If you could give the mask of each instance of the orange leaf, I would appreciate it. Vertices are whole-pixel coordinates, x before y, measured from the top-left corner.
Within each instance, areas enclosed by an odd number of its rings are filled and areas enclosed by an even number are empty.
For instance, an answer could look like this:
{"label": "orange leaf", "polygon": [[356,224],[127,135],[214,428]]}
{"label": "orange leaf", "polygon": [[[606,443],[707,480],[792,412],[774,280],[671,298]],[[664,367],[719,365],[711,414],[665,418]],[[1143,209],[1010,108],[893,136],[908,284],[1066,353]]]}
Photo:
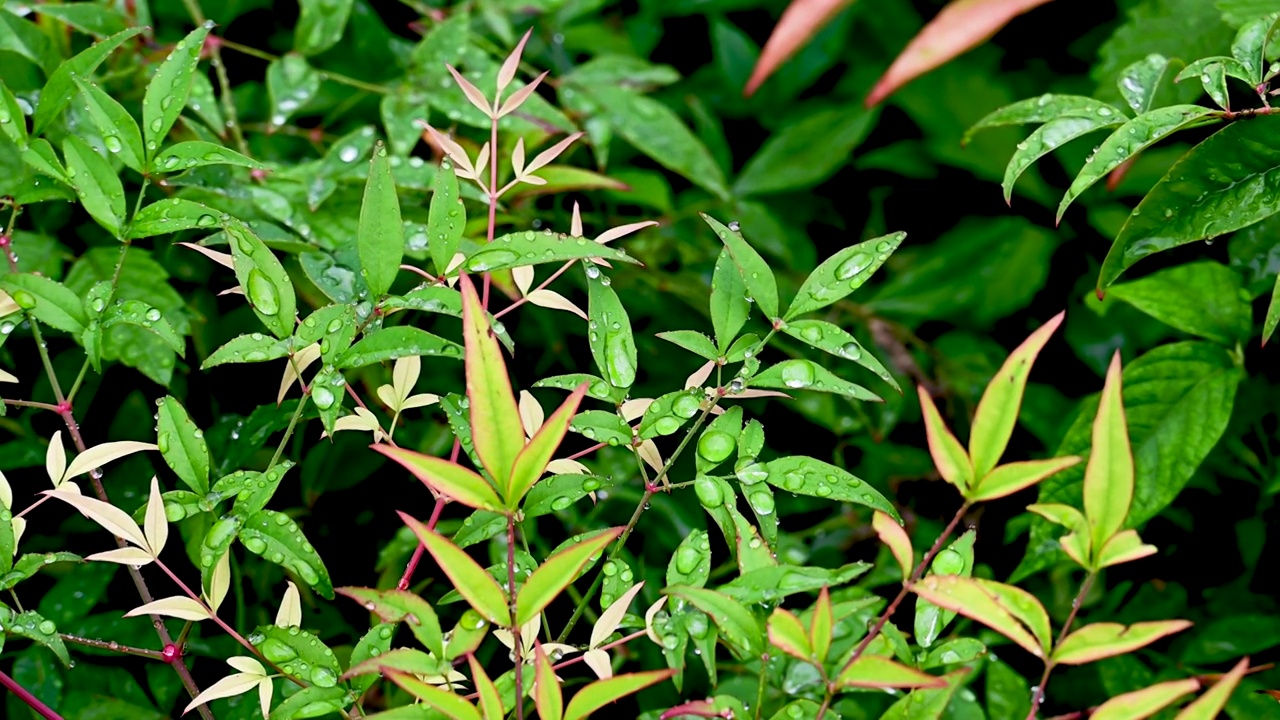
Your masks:
{"label": "orange leaf", "polygon": [[953,0],[912,40],[877,83],[865,101],[866,107],[873,107],[911,80],[942,65],[987,40],[1015,17],[1047,2],[1047,0]]}
{"label": "orange leaf", "polygon": [[744,96],[749,97],[758,89],[761,84],[802,47],[843,8],[850,4],[853,0],[793,0],[784,12],[765,45],[744,90]]}

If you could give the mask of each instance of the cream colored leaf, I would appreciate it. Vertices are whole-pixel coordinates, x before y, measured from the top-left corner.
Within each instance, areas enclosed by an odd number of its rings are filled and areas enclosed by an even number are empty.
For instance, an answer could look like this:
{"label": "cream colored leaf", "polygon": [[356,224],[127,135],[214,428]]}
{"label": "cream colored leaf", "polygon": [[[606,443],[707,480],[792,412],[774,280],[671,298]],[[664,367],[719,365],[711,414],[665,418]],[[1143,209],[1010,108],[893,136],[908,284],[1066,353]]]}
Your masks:
{"label": "cream colored leaf", "polygon": [[527,174],[521,177],[521,182],[536,186],[546,185],[547,181],[543,178],[539,176]]}
{"label": "cream colored leaf", "polygon": [[588,647],[594,650],[604,643],[617,628],[624,617],[633,599],[645,583],[642,581],[632,587],[610,605],[600,616],[592,630]]}
{"label": "cream colored leaf", "polygon": [[583,237],[583,230],[579,204],[576,200],[573,207],[571,222],[571,226],[570,235],[573,237]]}
{"label": "cream colored leaf", "polygon": [[203,605],[192,599],[184,596],[173,596],[167,598],[159,599],[136,608],[125,613],[125,617],[133,617],[143,615],[156,615],[179,618],[184,620],[197,621],[208,619],[210,616],[207,610]]}
{"label": "cream colored leaf", "polygon": [[718,416],[724,414],[727,410],[722,406],[718,405],[714,406],[710,409],[710,414]]}
{"label": "cream colored leaf", "polygon": [[[503,103],[497,114],[499,118],[503,117],[519,108],[536,89],[543,79],[547,76],[548,72],[544,72],[532,81],[510,95]],[[528,170],[531,173],[535,168],[532,164]],[[538,160],[535,158],[535,165]]]}
{"label": "cream colored leaf", "polygon": [[46,471],[55,489],[61,484],[65,477],[67,464],[65,448],[62,442],[60,429],[54,433],[50,440],[46,453]]}
{"label": "cream colored leaf", "polygon": [[451,65],[446,64],[446,67],[469,101],[478,109],[488,117],[493,117],[493,109],[483,92],[468,80]]}
{"label": "cream colored leaf", "polygon": [[733,398],[740,399],[771,397],[781,397],[790,399],[793,397],[781,391],[754,389],[747,389],[731,395]]}
{"label": "cream colored leaf", "polygon": [[421,393],[408,397],[401,407],[401,411],[414,408],[430,406],[439,402],[439,396],[432,393]]}
{"label": "cream colored leaf", "polygon": [[178,245],[187,247],[198,252],[217,263],[229,269],[234,269],[234,260],[231,254],[216,251],[204,246],[188,242],[179,242]]}
{"label": "cream colored leaf", "polygon": [[660,646],[664,645],[653,628],[654,619],[656,615],[662,608],[665,604],[668,596],[663,595],[645,612],[645,628],[646,634],[652,642]]}
{"label": "cream colored leaf", "polygon": [[660,472],[664,466],[664,462],[660,452],[652,439],[646,439],[638,446],[637,450],[642,460],[652,468],[656,472]]}
{"label": "cream colored leaf", "polygon": [[286,590],[275,620],[275,625],[282,628],[299,627],[301,623],[302,613],[299,592],[295,584],[290,581]]}
{"label": "cream colored leaf", "polygon": [[535,278],[535,271],[533,266],[521,266],[511,269],[512,278],[523,297],[527,295]]}
{"label": "cream colored leaf", "polygon": [[210,578],[210,587],[206,599],[210,607],[216,612],[225,598],[229,590],[231,576],[230,565],[230,551],[228,550],[218,559]]}
{"label": "cream colored leaf", "polygon": [[365,408],[356,407],[353,415],[348,415],[337,419],[334,424],[334,432],[349,430],[373,432],[376,442],[385,436],[376,417]]}
{"label": "cream colored leaf", "polygon": [[218,296],[237,295],[245,295],[242,287],[238,286],[234,286],[234,287],[218,292]]}
{"label": "cream colored leaf", "polygon": [[149,498],[146,508],[144,520],[144,531],[145,537],[154,557],[158,558],[166,544],[169,530],[163,498],[160,491],[157,478],[153,476]]}
{"label": "cream colored leaf", "polygon": [[605,231],[594,240],[598,243],[606,244],[614,240],[625,236],[647,227],[656,226],[660,223],[653,221],[644,221],[620,226]]}
{"label": "cream colored leaf", "polygon": [[19,312],[22,308],[6,293],[0,290],[0,317],[5,317]]}
{"label": "cream colored leaf", "polygon": [[585,465],[578,461],[570,459],[557,459],[551,461],[547,467],[547,472],[554,474],[590,474],[589,470]]}
{"label": "cream colored leaf", "polygon": [[603,680],[612,677],[612,669],[610,660],[607,652],[599,649],[593,649],[587,651],[583,656],[583,660],[595,673],[599,679]]}
{"label": "cream colored leaf", "polygon": [[71,493],[59,490],[50,490],[43,493],[70,504],[91,520],[121,538],[149,552],[149,547],[142,531],[126,512],[108,503],[76,493]]}
{"label": "cream colored leaf", "polygon": [[708,380],[716,365],[716,360],[709,360],[692,373],[686,380],[684,387],[686,390],[700,387]]}
{"label": "cream colored leaf", "polygon": [[273,682],[269,679],[265,678],[258,683],[257,688],[259,697],[260,707],[263,718],[269,718],[269,713],[273,692]]}
{"label": "cream colored leaf", "polygon": [[0,471],[0,501],[5,509],[11,509],[13,498],[11,486],[4,474]]}
{"label": "cream colored leaf", "polygon": [[278,393],[277,404],[281,404],[292,386],[299,378],[301,373],[321,356],[320,343],[313,343],[295,353],[291,359],[287,361]]}
{"label": "cream colored leaf", "polygon": [[649,407],[655,400],[651,398],[638,398],[624,402],[620,408],[621,415],[626,422],[630,423],[643,416]]}
{"label": "cream colored leaf", "polygon": [[14,538],[14,556],[16,557],[18,553],[18,547],[22,536],[26,527],[26,519],[23,517],[14,516],[11,521]]}
{"label": "cream colored leaf", "polygon": [[214,700],[236,696],[247,692],[255,688],[263,679],[261,675],[246,673],[237,673],[220,680],[202,692],[183,710],[184,715],[198,706]]}
{"label": "cream colored leaf", "polygon": [[376,389],[375,393],[379,400],[388,408],[394,412],[399,410],[400,401],[393,386],[384,384],[380,386]]}
{"label": "cream colored leaf", "polygon": [[[543,151],[537,155],[524,171],[526,175],[535,172],[553,161],[560,155],[574,142],[584,134],[581,132],[576,132],[567,136],[548,149]],[[579,224],[577,237],[581,237],[580,218]]]}
{"label": "cream colored leaf", "polygon": [[519,137],[517,141],[516,147],[514,148],[511,161],[514,175],[519,178],[524,174],[525,152],[523,137]]}
{"label": "cream colored leaf", "polygon": [[255,674],[264,677],[268,675],[266,668],[255,658],[244,656],[230,657],[226,661],[228,665],[242,673],[249,674]]}
{"label": "cream colored leaf", "polygon": [[516,46],[504,61],[499,71],[497,78],[497,92],[499,96],[513,80],[518,69],[522,54],[526,44],[533,30],[529,29]]}
{"label": "cream colored leaf", "polygon": [[14,383],[18,383],[19,379],[12,374],[0,368],[0,382]]}
{"label": "cream colored leaf", "polygon": [[421,368],[421,357],[414,355],[410,355],[397,359],[393,367],[393,385],[396,395],[399,399],[398,407],[402,408],[404,400],[409,397],[420,376]]}
{"label": "cream colored leaf", "polygon": [[125,547],[94,554],[84,558],[89,561],[110,562],[138,567],[144,566],[151,563],[154,559],[148,551],[134,547]]}
{"label": "cream colored leaf", "polygon": [[487,140],[481,147],[475,163],[475,167],[476,179],[483,183],[483,177],[486,166],[487,167],[490,157],[490,144]]}
{"label": "cream colored leaf", "polygon": [[454,255],[447,266],[446,273],[452,273],[460,267],[466,261],[466,255],[459,252]]}
{"label": "cream colored leaf", "polygon": [[139,452],[158,449],[157,444],[132,441],[118,441],[105,443],[89,448],[75,458],[70,464],[66,471],[65,478],[70,479],[123,457]]}
{"label": "cream colored leaf", "polygon": [[528,295],[528,301],[535,305],[542,307],[567,311],[587,320],[587,314],[566,298],[555,291],[544,289],[539,289]]}
{"label": "cream colored leaf", "polygon": [[527,438],[532,438],[542,426],[545,420],[545,412],[534,396],[526,390],[521,390],[519,398],[518,409],[522,425]]}
{"label": "cream colored leaf", "polygon": [[475,178],[475,171],[464,149],[445,134],[439,132],[429,124],[423,123],[424,127],[439,146],[457,167],[456,172],[459,176]]}

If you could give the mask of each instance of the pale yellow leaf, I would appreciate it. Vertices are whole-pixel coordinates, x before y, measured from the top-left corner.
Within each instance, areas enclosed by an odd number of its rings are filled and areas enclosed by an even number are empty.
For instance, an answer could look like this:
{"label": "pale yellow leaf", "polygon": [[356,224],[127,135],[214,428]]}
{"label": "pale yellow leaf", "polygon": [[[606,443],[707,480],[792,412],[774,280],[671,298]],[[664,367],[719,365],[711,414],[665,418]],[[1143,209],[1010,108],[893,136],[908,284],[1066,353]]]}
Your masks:
{"label": "pale yellow leaf", "polygon": [[645,626],[646,634],[652,642],[660,646],[664,645],[653,628],[654,619],[656,615],[662,608],[665,604],[668,596],[664,595],[652,605],[648,609],[645,614]]}
{"label": "pale yellow leaf", "polygon": [[597,243],[606,244],[614,240],[625,236],[647,227],[656,226],[660,223],[653,221],[644,221],[642,222],[632,223],[609,229],[599,235],[595,240]]}
{"label": "pale yellow leaf", "polygon": [[90,471],[118,459],[138,452],[158,449],[157,444],[132,441],[118,441],[105,443],[89,448],[75,458],[67,468],[64,478],[69,479]]}
{"label": "pale yellow leaf", "polygon": [[660,472],[664,466],[664,461],[656,445],[652,439],[646,439],[637,447],[637,451],[643,461],[651,467],[656,472]]}
{"label": "pale yellow leaf", "polygon": [[[497,114],[499,118],[503,117],[519,108],[536,89],[548,73],[544,72],[532,81],[510,95],[503,103]],[[531,173],[535,169],[532,164],[528,170]],[[535,158],[535,165],[538,159]]]}
{"label": "pale yellow leaf", "polygon": [[295,584],[290,581],[282,599],[275,621],[275,625],[282,628],[299,627],[301,624],[302,612],[299,592]]}
{"label": "pale yellow leaf", "polygon": [[91,520],[121,538],[149,552],[149,547],[142,531],[126,512],[108,503],[76,493],[72,493],[59,490],[50,490],[43,493],[70,504]]}
{"label": "pale yellow leaf", "polygon": [[65,448],[62,442],[60,429],[54,433],[50,440],[46,453],[46,471],[54,487],[58,487],[64,479],[67,465]]}
{"label": "pale yellow leaf", "polygon": [[260,707],[263,718],[269,718],[269,713],[273,692],[273,682],[269,679],[264,678],[257,685]]}
{"label": "pale yellow leaf", "polygon": [[578,461],[569,459],[557,459],[551,461],[547,466],[547,472],[554,474],[590,474],[589,469],[582,463]]}
{"label": "pale yellow leaf", "polygon": [[235,286],[228,289],[219,292],[217,296],[238,295],[244,295],[243,289],[239,286]]}
{"label": "pale yellow leaf", "polygon": [[255,688],[263,679],[261,675],[245,673],[237,673],[220,680],[202,692],[184,709],[183,714],[189,712],[198,706],[214,700],[236,696],[247,692]]}
{"label": "pale yellow leaf", "polygon": [[483,183],[483,175],[490,159],[490,144],[487,140],[481,147],[475,163],[475,167],[476,179]]}
{"label": "pale yellow leaf", "polygon": [[299,351],[287,362],[278,392],[277,405],[283,402],[288,392],[304,370],[321,356],[321,351],[319,343],[313,343]]}
{"label": "pale yellow leaf", "polygon": [[511,272],[513,280],[522,296],[528,295],[533,282],[535,278],[535,271],[533,266],[521,266],[512,269]]}
{"label": "pale yellow leaf", "polygon": [[642,581],[632,587],[610,605],[600,616],[592,630],[588,648],[595,649],[602,645],[617,628],[623,619],[633,599],[645,583]]}
{"label": "pale yellow leaf", "polygon": [[420,376],[421,366],[421,357],[414,355],[410,355],[397,359],[393,367],[393,386],[398,400],[397,409],[403,408],[403,403],[410,395]]}
{"label": "pale yellow leaf", "polygon": [[5,509],[11,509],[13,498],[11,486],[4,474],[0,471],[0,501]]}
{"label": "pale yellow leaf", "polygon": [[571,219],[571,225],[570,236],[575,237],[583,237],[583,230],[579,204],[576,200],[574,203]]}
{"label": "pale yellow leaf", "polygon": [[497,78],[497,92],[499,97],[514,78],[518,68],[524,48],[533,30],[529,29],[516,46],[504,61],[499,71]]}
{"label": "pale yellow leaf", "polygon": [[511,160],[514,175],[519,179],[524,174],[525,156],[525,150],[523,137],[517,139],[516,147],[514,148]]}
{"label": "pale yellow leaf", "polygon": [[429,406],[439,402],[439,396],[432,393],[421,393],[408,397],[401,406],[401,411],[416,408]]}
{"label": "pale yellow leaf", "polygon": [[534,396],[526,390],[521,390],[519,398],[518,409],[522,425],[527,438],[532,438],[542,426],[545,420],[545,412]]}
{"label": "pale yellow leaf", "polygon": [[6,292],[0,290],[0,318],[20,312],[21,308]]}
{"label": "pale yellow leaf", "polygon": [[429,124],[423,123],[422,125],[441,148],[457,167],[455,173],[461,177],[474,178],[476,173],[464,149],[445,134],[439,132]]}
{"label": "pale yellow leaf", "polygon": [[188,242],[179,242],[178,245],[185,246],[198,252],[217,263],[229,269],[234,269],[234,257],[230,254],[216,251],[204,246]]}
{"label": "pale yellow leaf", "polygon": [[166,598],[159,599],[136,608],[125,613],[125,617],[133,617],[143,615],[157,615],[193,621],[207,620],[210,616],[205,606],[190,598],[183,596],[174,596]]}
{"label": "pale yellow leaf", "polygon": [[18,547],[22,536],[26,527],[26,519],[23,517],[14,516],[11,521],[14,538],[14,556],[16,557],[18,553]]}
{"label": "pale yellow leaf", "polygon": [[574,314],[585,320],[589,319],[586,313],[562,295],[555,291],[547,289],[538,289],[527,296],[528,301],[535,305],[551,309],[563,310]]}
{"label": "pale yellow leaf", "polygon": [[233,668],[243,673],[250,674],[254,674],[266,677],[268,673],[265,667],[255,658],[244,656],[238,656],[226,659],[227,664]]}
{"label": "pale yellow leaf", "polygon": [[18,378],[12,374],[0,368],[0,382],[15,383],[19,382]]}
{"label": "pale yellow leaf", "polygon": [[225,598],[229,590],[231,576],[230,565],[230,552],[229,550],[220,557],[215,566],[209,581],[210,587],[206,598],[210,607],[216,612]]}
{"label": "pale yellow leaf", "polygon": [[393,386],[384,384],[380,386],[376,389],[375,394],[378,398],[386,407],[394,412],[398,410],[399,404],[399,399],[396,394],[395,390]]}
{"label": "pale yellow leaf", "polygon": [[478,109],[488,117],[493,117],[493,109],[486,97],[474,84],[469,81],[451,65],[446,64],[446,67],[469,101]]}
{"label": "pale yellow leaf", "polygon": [[124,547],[87,556],[86,560],[91,561],[110,562],[138,567],[144,566],[151,563],[154,559],[148,551],[134,547]]}
{"label": "pale yellow leaf", "polygon": [[701,386],[708,380],[716,365],[716,361],[709,360],[692,373],[686,380],[684,387],[685,390],[696,388]]}
{"label": "pale yellow leaf", "polygon": [[606,651],[595,649],[587,651],[583,656],[583,660],[595,673],[599,679],[603,680],[612,677],[612,669],[610,660]]}
{"label": "pale yellow leaf", "polygon": [[145,537],[154,557],[159,557],[166,543],[169,529],[163,499],[160,491],[157,478],[153,476],[149,498],[146,508],[144,522],[144,531]]}

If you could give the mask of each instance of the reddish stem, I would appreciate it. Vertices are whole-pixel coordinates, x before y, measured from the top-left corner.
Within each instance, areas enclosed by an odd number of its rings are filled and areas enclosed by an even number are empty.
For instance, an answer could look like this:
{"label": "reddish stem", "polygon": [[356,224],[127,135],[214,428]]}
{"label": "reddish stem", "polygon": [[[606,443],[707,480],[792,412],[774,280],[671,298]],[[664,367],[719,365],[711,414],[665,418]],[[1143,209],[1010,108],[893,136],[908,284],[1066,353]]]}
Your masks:
{"label": "reddish stem", "polygon": [[0,671],[0,683],[38,714],[47,720],[64,720],[61,716],[20,685],[12,677]]}

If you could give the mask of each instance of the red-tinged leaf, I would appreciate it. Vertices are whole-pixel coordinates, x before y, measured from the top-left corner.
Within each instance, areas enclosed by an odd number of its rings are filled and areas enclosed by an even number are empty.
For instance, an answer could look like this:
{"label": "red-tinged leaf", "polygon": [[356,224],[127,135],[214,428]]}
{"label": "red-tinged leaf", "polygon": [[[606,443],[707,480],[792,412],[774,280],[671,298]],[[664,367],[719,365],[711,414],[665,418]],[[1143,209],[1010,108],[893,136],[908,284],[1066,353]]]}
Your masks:
{"label": "red-tinged leaf", "polygon": [[451,65],[447,65],[446,67],[469,101],[479,110],[487,116],[492,117],[493,113],[493,109],[488,100],[480,90],[473,84],[469,81]]}
{"label": "red-tinged leaf", "polygon": [[990,627],[1038,657],[1046,658],[1050,644],[1050,630],[1047,612],[1034,596],[1018,588],[991,581],[954,575],[930,575],[911,587],[921,597],[944,609],[951,610]]}
{"label": "red-tinged leaf", "polygon": [[499,71],[497,78],[497,93],[500,95],[506,88],[514,78],[517,71],[524,48],[533,30],[529,29],[516,46],[504,61]]}
{"label": "red-tinged leaf", "polygon": [[1123,526],[1128,515],[1134,491],[1134,461],[1131,449],[1122,399],[1122,390],[1120,354],[1118,349],[1112,357],[1092,429],[1092,445],[1083,483],[1083,503],[1093,548],[1101,549]]}
{"label": "red-tinged leaf", "polygon": [[441,660],[415,648],[397,648],[365,660],[351,667],[341,678],[345,680],[362,675],[373,674],[383,674],[389,672],[399,672],[423,675],[435,675],[447,668],[447,661]]}
{"label": "red-tinged leaf", "polygon": [[668,669],[664,670],[625,674],[594,682],[586,686],[573,697],[566,708],[563,720],[583,720],[596,711],[621,698],[663,681],[671,677],[676,671]]}
{"label": "red-tinged leaf", "polygon": [[614,527],[552,555],[525,580],[517,598],[516,623],[522,627],[540,613],[561,592],[576,579],[590,560],[621,534],[622,527]]}
{"label": "red-tinged leaf", "polygon": [[712,702],[705,700],[693,700],[670,708],[661,714],[659,720],[670,720],[687,716],[710,718],[724,718],[722,711]]}
{"label": "red-tinged leaf", "polygon": [[914,555],[910,538],[899,522],[888,515],[876,510],[873,515],[873,527],[882,542],[886,544],[897,561],[901,569],[903,583],[908,582],[914,567]]}
{"label": "red-tinged leaf", "polygon": [[503,720],[505,712],[500,693],[482,666],[472,653],[467,655],[472,674],[472,681],[475,686],[478,697],[479,707],[485,720]]}
{"label": "red-tinged leaf", "polygon": [[1229,672],[1220,678],[1212,687],[1196,700],[1187,706],[1176,716],[1174,720],[1215,720],[1249,667],[1249,658],[1244,658]]}
{"label": "red-tinged leaf", "polygon": [[1131,529],[1121,531],[1112,536],[1098,554],[1096,562],[1097,567],[1102,568],[1136,560],[1155,554],[1159,550],[1154,545],[1144,544],[1136,531]]}
{"label": "red-tinged leaf", "polygon": [[892,688],[941,688],[947,685],[945,680],[905,666],[883,657],[875,656],[862,656],[845,666],[835,680],[836,684],[843,688],[865,688],[869,689]]}
{"label": "red-tinged leaf", "polygon": [[462,466],[447,460],[384,444],[374,444],[371,448],[398,462],[425,484],[437,492],[470,507],[501,513],[503,509],[503,502],[492,486],[480,475]]}
{"label": "red-tinged leaf", "polygon": [[1067,636],[1053,651],[1052,659],[1058,664],[1077,665],[1134,651],[1164,637],[1187,629],[1193,623],[1183,620],[1168,620],[1170,621],[1143,622],[1128,626],[1117,623],[1097,623],[1083,627]]}
{"label": "red-tinged leaf", "polygon": [[749,97],[783,64],[801,48],[842,9],[850,4],[853,0],[793,0],[785,10],[767,41],[744,89],[744,96]]}
{"label": "red-tinged leaf", "polygon": [[516,458],[511,475],[511,480],[506,492],[508,506],[513,509],[518,507],[524,496],[543,474],[563,439],[584,395],[590,384],[584,382],[574,390],[556,411],[545,421]]}
{"label": "red-tinged leaf", "polygon": [[511,627],[511,618],[505,593],[493,578],[470,556],[451,542],[407,514],[400,512],[400,517],[422,542],[460,595],[482,616],[496,625],[503,627]]}
{"label": "red-tinged leaf", "polygon": [[1081,458],[1074,456],[1009,463],[995,468],[979,481],[968,499],[974,502],[991,500],[1006,496],[1031,486],[1063,470],[1079,463]]}
{"label": "red-tinged leaf", "polygon": [[517,404],[498,342],[491,332],[489,322],[470,278],[464,275],[460,281],[463,303],[463,329],[465,345],[466,382],[470,408],[470,420],[476,452],[499,488],[509,487],[509,480],[515,460],[524,447],[524,433],[520,422]]}
{"label": "red-tinged leaf", "polygon": [[834,614],[828,589],[825,585],[821,590],[814,606],[810,628],[810,642],[816,656],[820,662],[824,662],[829,652],[833,634],[834,622]]}
{"label": "red-tinged leaf", "polygon": [[987,40],[1015,17],[1047,2],[1047,0],[953,0],[927,25],[915,36],[873,88],[865,103],[867,107],[872,107],[913,79],[944,64]]}
{"label": "red-tinged leaf", "polygon": [[535,675],[534,701],[540,720],[562,720],[564,706],[562,693],[552,665],[539,643],[535,648],[534,661]]}
{"label": "red-tinged leaf", "polygon": [[1185,695],[1196,691],[1200,685],[1194,677],[1157,684],[1147,688],[1114,697],[1097,707],[1090,716],[1090,720],[1142,720],[1158,712]]}
{"label": "red-tinged leaf", "polygon": [[405,590],[393,589],[380,590],[360,587],[344,587],[335,589],[337,593],[348,597],[362,604],[365,608],[385,622],[397,623],[407,622],[415,636],[424,646],[438,657],[444,657],[444,646],[441,628],[437,614],[429,603],[420,596]]}
{"label": "red-tinged leaf", "polygon": [[775,608],[768,622],[768,635],[770,643],[790,655],[806,662],[813,662],[816,658],[815,653],[805,629],[798,618],[790,612],[781,608]]}
{"label": "red-tinged leaf", "polygon": [[927,442],[936,468],[943,479],[955,486],[963,493],[967,492],[973,481],[973,473],[972,464],[966,451],[948,427],[935,406],[927,390],[922,386],[918,386],[918,393],[926,429]]}
{"label": "red-tinged leaf", "polygon": [[978,406],[972,425],[969,447],[975,478],[982,478],[996,466],[1008,443],[1018,416],[1023,395],[1031,368],[1038,354],[1061,323],[1066,312],[1060,312],[1033,333],[1017,348],[1013,351],[990,382]]}
{"label": "red-tinged leaf", "polygon": [[426,683],[409,674],[392,672],[387,675],[394,683],[418,699],[423,704],[444,715],[449,720],[485,720],[477,709],[461,696]]}

